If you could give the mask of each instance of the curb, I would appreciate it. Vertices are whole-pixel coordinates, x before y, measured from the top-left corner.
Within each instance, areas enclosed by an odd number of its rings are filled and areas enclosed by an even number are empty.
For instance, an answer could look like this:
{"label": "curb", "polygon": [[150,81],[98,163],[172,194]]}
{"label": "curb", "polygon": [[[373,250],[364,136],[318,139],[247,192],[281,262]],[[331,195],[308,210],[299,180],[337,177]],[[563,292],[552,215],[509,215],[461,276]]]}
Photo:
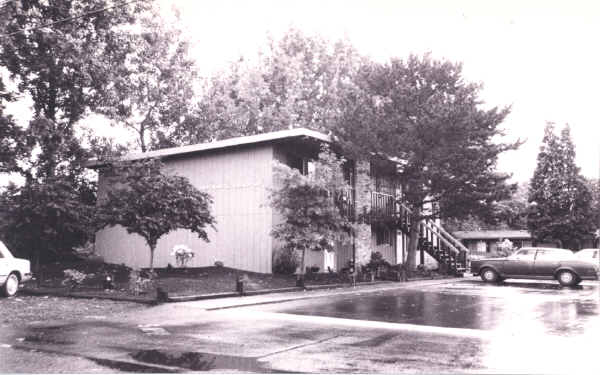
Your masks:
{"label": "curb", "polygon": [[198,295],[186,296],[178,296],[168,297],[165,302],[171,303],[197,301],[224,298],[229,298],[260,295],[295,292],[324,290],[372,286],[377,285],[403,285],[418,281],[450,280],[461,279],[457,277],[432,278],[427,277],[410,279],[404,282],[399,282],[386,280],[382,281],[366,282],[356,283],[355,285],[344,283],[346,284],[335,284],[321,285],[305,286],[305,288],[297,287],[270,289],[266,289],[251,291],[246,291],[242,294],[237,292],[219,293]]}
{"label": "curb", "polygon": [[369,282],[361,282],[354,285],[347,283],[340,284],[310,285],[303,287],[292,287],[272,289],[265,289],[246,291],[241,294],[238,292],[232,292],[214,293],[184,296],[167,296],[166,300],[160,301],[153,299],[149,299],[145,300],[128,297],[122,297],[106,295],[97,295],[81,293],[76,293],[48,290],[21,289],[21,293],[28,295],[40,296],[47,295],[70,298],[110,300],[136,303],[148,305],[155,305],[163,302],[170,303],[185,302],[227,298],[283,293],[337,289],[341,289],[379,285],[391,285],[395,284],[399,285],[408,284],[419,281],[452,280],[461,278],[453,276],[454,277],[443,277],[439,278],[423,277],[415,278],[402,282],[385,280]]}

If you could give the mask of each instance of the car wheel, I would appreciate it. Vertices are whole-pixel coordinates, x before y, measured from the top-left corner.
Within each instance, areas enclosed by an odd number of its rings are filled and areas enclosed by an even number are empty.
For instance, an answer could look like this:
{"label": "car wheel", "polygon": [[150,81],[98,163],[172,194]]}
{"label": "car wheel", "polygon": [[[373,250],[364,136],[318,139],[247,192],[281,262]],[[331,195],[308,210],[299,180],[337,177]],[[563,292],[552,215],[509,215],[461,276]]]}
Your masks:
{"label": "car wheel", "polygon": [[491,268],[484,268],[481,273],[481,277],[484,282],[489,282],[489,283],[498,281],[499,280],[499,276],[497,272]]}
{"label": "car wheel", "polygon": [[11,273],[6,280],[2,288],[2,291],[5,296],[8,297],[14,296],[17,293],[19,285],[19,280],[18,276],[14,273]]}
{"label": "car wheel", "polygon": [[557,276],[557,279],[561,285],[565,286],[569,286],[576,285],[578,279],[575,274],[569,271],[560,271]]}

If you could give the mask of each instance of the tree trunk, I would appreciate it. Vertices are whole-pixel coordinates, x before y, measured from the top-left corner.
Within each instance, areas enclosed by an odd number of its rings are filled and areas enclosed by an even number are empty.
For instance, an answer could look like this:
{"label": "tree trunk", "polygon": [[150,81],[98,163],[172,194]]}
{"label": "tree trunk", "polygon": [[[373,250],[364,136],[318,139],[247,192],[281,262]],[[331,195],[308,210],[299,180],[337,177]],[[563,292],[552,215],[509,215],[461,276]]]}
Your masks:
{"label": "tree trunk", "polygon": [[154,253],[156,245],[150,245],[150,269],[151,273],[153,271],[153,267]]}
{"label": "tree trunk", "polygon": [[416,262],[417,258],[417,247],[419,238],[420,222],[420,213],[411,215],[411,223],[409,235],[409,239],[407,252],[406,267],[407,271],[411,272],[416,270],[417,266]]}
{"label": "tree trunk", "polygon": [[305,261],[305,257],[306,249],[304,249],[302,250],[301,261],[301,265],[300,276],[301,274],[303,278],[304,277],[306,270]]}

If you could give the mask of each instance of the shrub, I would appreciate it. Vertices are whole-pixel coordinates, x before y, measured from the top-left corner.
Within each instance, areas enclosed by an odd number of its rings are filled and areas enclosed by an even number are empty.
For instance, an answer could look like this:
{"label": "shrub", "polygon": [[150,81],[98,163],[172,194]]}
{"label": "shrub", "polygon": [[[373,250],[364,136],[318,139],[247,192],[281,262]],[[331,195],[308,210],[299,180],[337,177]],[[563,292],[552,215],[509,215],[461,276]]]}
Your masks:
{"label": "shrub", "polygon": [[136,295],[138,295],[142,293],[146,293],[149,289],[153,287],[154,283],[153,277],[157,277],[154,272],[150,272],[143,270],[138,269],[131,271],[129,279],[129,290]]}
{"label": "shrub", "polygon": [[75,289],[75,288],[83,283],[83,282],[87,277],[88,276],[84,273],[74,269],[65,269],[63,272],[65,276],[64,280],[62,282],[63,285],[69,286],[71,290]]}
{"label": "shrub", "polygon": [[195,253],[188,247],[184,245],[177,245],[173,247],[173,249],[170,255],[175,256],[177,265],[180,267],[185,268],[188,262],[194,257]]}
{"label": "shrub", "polygon": [[382,254],[379,252],[373,252],[372,251],[370,261],[366,264],[367,268],[371,271],[376,271],[389,266],[390,264],[384,259]]}
{"label": "shrub", "polygon": [[299,265],[298,257],[296,253],[293,249],[288,248],[284,248],[279,251],[276,254],[273,267],[273,273],[280,274],[289,275],[294,273]]}

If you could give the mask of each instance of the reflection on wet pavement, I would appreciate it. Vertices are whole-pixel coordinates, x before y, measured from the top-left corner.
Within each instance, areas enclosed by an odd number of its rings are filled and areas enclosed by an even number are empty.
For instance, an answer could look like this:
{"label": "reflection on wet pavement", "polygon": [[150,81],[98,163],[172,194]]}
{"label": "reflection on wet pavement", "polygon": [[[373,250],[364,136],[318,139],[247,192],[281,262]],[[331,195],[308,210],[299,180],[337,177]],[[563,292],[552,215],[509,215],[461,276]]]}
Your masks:
{"label": "reflection on wet pavement", "polygon": [[277,312],[293,314],[331,317],[456,328],[464,328],[488,330],[513,330],[564,335],[581,334],[592,317],[596,319],[599,314],[597,287],[588,285],[577,288],[564,288],[552,283],[506,283],[494,285],[465,281],[465,282],[428,287],[426,291],[409,289],[379,292],[368,295],[345,296],[324,300],[296,303],[287,308],[277,309]]}

